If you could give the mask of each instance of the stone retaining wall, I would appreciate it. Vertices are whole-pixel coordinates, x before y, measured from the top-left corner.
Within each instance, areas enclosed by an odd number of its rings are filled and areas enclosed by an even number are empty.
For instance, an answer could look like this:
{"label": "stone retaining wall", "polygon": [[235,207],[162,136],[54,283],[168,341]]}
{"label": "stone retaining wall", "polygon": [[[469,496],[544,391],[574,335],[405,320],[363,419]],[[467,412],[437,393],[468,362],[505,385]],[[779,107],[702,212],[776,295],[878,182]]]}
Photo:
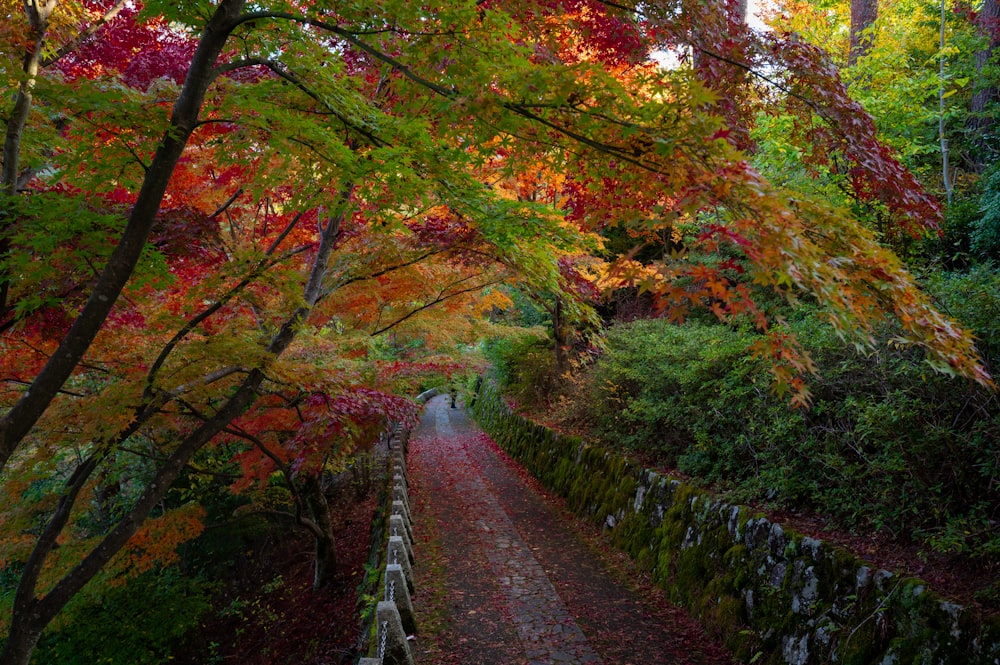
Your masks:
{"label": "stone retaining wall", "polygon": [[952,665],[1000,665],[1000,619],[982,621],[971,611],[938,596],[919,579],[899,577],[888,571],[874,569],[847,551],[787,529],[744,506],[727,504],[706,492],[633,465],[624,457],[558,434],[511,412],[490,382],[481,381],[472,404],[477,420],[496,442],[552,490],[562,495],[576,514],[604,527],[613,543],[628,552],[676,602],[690,609],[708,629],[717,633],[743,662],[800,665],[839,663],[851,665],[901,665],[905,663]]}

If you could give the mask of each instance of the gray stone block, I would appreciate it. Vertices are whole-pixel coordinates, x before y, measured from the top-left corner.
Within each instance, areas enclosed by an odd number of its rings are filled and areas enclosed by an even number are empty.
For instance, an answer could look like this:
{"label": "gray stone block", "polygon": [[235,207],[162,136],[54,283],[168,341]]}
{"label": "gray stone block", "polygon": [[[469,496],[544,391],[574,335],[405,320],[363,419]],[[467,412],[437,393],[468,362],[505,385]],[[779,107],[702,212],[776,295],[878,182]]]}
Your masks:
{"label": "gray stone block", "polygon": [[401,517],[412,543],[416,540],[413,533],[412,522],[407,505],[401,501],[393,501],[390,516],[397,516]]}
{"label": "gray stone block", "polygon": [[382,646],[384,638],[384,653],[382,653],[382,665],[414,665],[414,658],[407,639],[398,610],[394,602],[383,601],[378,603],[376,611],[376,653],[382,652]]}
{"label": "gray stone block", "polygon": [[391,515],[389,519],[389,536],[398,536],[403,539],[411,564],[415,562],[415,556],[414,549],[403,519],[400,515]]}
{"label": "gray stone block", "polygon": [[405,505],[408,513],[411,512],[405,485],[401,483],[394,483],[393,490],[393,501],[402,501]]}
{"label": "gray stone block", "polygon": [[408,634],[415,634],[417,630],[412,602],[402,567],[398,564],[387,564],[385,578],[385,600],[395,603],[399,614],[404,631]]}
{"label": "gray stone block", "polygon": [[387,564],[397,564],[401,566],[405,577],[408,590],[412,594],[414,591],[413,574],[407,551],[401,537],[397,536],[390,536],[387,549]]}

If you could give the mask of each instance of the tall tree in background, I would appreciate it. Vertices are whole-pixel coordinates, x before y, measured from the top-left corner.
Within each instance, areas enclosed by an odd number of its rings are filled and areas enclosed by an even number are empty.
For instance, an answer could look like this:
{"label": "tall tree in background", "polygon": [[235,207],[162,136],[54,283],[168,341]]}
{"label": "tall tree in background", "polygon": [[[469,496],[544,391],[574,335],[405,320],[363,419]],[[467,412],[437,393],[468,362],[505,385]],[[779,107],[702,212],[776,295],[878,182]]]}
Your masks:
{"label": "tall tree in background", "polygon": [[999,148],[996,133],[996,105],[1000,98],[996,76],[996,67],[995,56],[1000,45],[1000,4],[995,0],[984,0],[976,18],[976,25],[985,46],[976,52],[975,59],[977,78],[970,105],[971,116],[969,122],[969,130],[974,148],[970,160],[974,171],[981,173],[996,157]]}
{"label": "tall tree in background", "polygon": [[[7,67],[11,78],[17,82],[13,105],[6,115],[2,161],[0,168],[0,197],[11,197],[24,188],[40,167],[36,161],[25,168],[22,163],[23,136],[32,108],[34,90],[42,72],[69,54],[119,14],[126,4],[124,0],[109,2],[92,2],[88,8],[72,0],[64,4],[69,6],[53,17],[60,0],[24,2],[23,9],[28,29],[27,34],[18,32],[13,21],[0,31],[0,41],[11,60]],[[0,328],[12,325],[11,306],[8,300],[11,281],[0,266]],[[10,250],[7,230],[11,222],[4,211],[0,211],[0,258]],[[86,15],[86,19],[78,25],[66,16]],[[17,69],[16,60],[19,50],[22,57],[20,70]],[[12,6],[6,11],[15,12]]]}
{"label": "tall tree in background", "polygon": [[872,39],[869,30],[874,24],[878,17],[878,0],[850,0],[850,49],[848,59],[848,66],[854,65],[858,59],[864,56],[871,47]]}

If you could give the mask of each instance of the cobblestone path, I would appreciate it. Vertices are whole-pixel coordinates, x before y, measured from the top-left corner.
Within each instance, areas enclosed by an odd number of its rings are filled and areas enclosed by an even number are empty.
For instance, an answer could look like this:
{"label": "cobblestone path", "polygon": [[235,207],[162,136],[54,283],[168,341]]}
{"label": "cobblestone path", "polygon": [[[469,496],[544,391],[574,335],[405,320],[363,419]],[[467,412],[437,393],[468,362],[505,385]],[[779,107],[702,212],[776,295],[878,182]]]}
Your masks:
{"label": "cobblestone path", "polygon": [[488,439],[460,408],[450,408],[447,395],[429,401],[421,423],[411,439],[409,465],[417,553],[415,610],[422,632],[414,642],[419,665],[458,664],[508,665],[729,663],[722,649],[712,644],[683,613],[664,604],[660,593],[638,594],[618,583],[603,556],[585,543],[577,527]]}

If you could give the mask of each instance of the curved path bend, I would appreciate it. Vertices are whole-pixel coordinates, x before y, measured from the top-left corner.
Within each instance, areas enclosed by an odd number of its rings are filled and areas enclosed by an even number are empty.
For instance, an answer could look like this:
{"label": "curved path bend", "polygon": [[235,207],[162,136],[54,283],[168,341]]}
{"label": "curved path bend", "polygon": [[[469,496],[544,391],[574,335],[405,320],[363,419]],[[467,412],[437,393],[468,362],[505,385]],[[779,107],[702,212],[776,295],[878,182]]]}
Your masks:
{"label": "curved path bend", "polygon": [[557,499],[549,496],[488,438],[461,408],[450,408],[448,395],[429,400],[420,424],[411,438],[409,457],[410,496],[414,519],[417,556],[415,610],[421,633],[414,641],[417,664],[536,665],[721,664],[730,662],[725,650],[706,637],[694,621],[664,601],[662,592],[639,588],[623,575],[621,559],[594,545]]}

